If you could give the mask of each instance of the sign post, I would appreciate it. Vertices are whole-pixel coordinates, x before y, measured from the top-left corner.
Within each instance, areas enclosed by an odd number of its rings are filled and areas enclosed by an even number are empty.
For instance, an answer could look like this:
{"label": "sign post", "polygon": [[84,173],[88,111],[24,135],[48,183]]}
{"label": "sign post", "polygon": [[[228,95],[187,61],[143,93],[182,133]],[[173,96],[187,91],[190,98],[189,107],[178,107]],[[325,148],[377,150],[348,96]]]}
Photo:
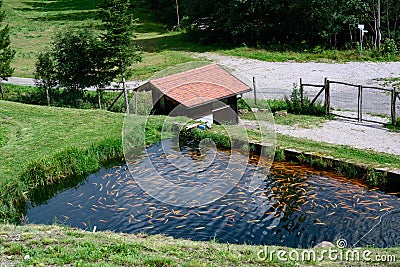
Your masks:
{"label": "sign post", "polygon": [[364,24],[358,24],[358,28],[360,31],[360,57],[362,57],[363,39],[364,35],[364,34],[368,32],[367,30],[364,30]]}

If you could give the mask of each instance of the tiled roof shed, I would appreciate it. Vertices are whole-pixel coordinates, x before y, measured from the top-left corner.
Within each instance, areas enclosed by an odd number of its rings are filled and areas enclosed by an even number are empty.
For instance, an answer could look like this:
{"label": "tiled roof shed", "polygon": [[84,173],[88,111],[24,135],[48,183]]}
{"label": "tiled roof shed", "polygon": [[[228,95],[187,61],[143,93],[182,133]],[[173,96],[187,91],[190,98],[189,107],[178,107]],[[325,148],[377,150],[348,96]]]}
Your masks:
{"label": "tiled roof shed", "polygon": [[149,81],[151,85],[156,88],[163,94],[189,108],[191,108],[236,95],[251,91],[252,89],[220,66],[216,64],[212,64],[169,76]]}

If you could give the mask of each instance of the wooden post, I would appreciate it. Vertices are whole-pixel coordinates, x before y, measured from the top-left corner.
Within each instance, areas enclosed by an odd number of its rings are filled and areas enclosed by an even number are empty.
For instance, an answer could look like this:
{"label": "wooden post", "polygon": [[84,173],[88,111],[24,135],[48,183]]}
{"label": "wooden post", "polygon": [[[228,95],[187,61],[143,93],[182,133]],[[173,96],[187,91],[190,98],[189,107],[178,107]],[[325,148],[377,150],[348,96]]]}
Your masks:
{"label": "wooden post", "polygon": [[256,84],[255,77],[253,77],[253,85],[254,99],[254,103],[256,106],[257,102],[257,97],[256,88]]}
{"label": "wooden post", "polygon": [[393,88],[392,90],[391,101],[392,99],[391,104],[391,114],[392,124],[395,125],[397,124],[396,111],[396,94],[397,96],[396,88]]}
{"label": "wooden post", "polygon": [[49,89],[46,85],[45,88],[47,100],[47,103],[49,107],[51,104],[50,96],[49,91]]}
{"label": "wooden post", "polygon": [[358,121],[361,122],[362,122],[362,102],[363,104],[362,97],[362,85],[358,85]]}
{"label": "wooden post", "polygon": [[138,112],[138,92],[136,91],[134,92],[135,96],[135,113],[137,116]]}
{"label": "wooden post", "polygon": [[304,104],[304,89],[302,81],[302,78],[300,78],[300,89],[301,103],[301,107],[303,110]]}
{"label": "wooden post", "polygon": [[101,90],[97,90],[98,100],[99,109],[102,109],[101,96],[102,93]]}
{"label": "wooden post", "polygon": [[130,114],[129,105],[128,93],[125,82],[125,78],[122,78],[123,88],[125,101],[126,111],[127,114]]}
{"label": "wooden post", "polygon": [[325,110],[327,116],[330,112],[330,84],[328,79],[326,77],[324,81],[325,93]]}
{"label": "wooden post", "polygon": [[2,84],[2,80],[0,77],[0,88],[1,98],[4,99],[4,92]]}

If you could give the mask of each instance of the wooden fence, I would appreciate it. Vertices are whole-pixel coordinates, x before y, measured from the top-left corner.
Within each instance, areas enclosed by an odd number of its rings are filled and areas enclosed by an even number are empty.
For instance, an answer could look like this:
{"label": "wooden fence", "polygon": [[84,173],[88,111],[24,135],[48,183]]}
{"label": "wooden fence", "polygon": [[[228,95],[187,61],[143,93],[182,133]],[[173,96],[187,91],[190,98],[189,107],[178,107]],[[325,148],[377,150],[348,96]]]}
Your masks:
{"label": "wooden fence", "polygon": [[[326,78],[325,77],[324,84],[311,84],[303,83],[303,81],[300,77],[300,89],[301,101],[304,105],[305,92],[304,87],[314,87],[321,88],[315,96],[310,103],[311,106],[315,104],[318,98],[324,93],[324,103],[326,114],[333,114],[331,107],[331,101],[332,85],[334,84],[346,86],[357,90],[357,118],[356,118],[359,122],[363,122],[363,94],[366,89],[387,92],[390,96],[390,107],[391,121],[393,125],[396,125],[397,120],[396,115],[396,100],[399,99],[400,101],[400,95],[396,88],[386,88],[371,86],[357,85],[344,82],[336,81],[331,81]],[[353,119],[354,117],[340,115],[334,114],[335,115]]]}

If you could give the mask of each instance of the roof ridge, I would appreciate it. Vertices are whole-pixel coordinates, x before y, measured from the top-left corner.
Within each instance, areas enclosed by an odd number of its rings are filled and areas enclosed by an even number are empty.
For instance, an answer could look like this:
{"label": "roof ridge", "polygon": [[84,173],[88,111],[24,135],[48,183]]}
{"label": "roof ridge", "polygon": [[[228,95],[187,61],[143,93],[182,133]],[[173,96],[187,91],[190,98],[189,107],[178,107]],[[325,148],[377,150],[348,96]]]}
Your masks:
{"label": "roof ridge", "polygon": [[152,80],[151,79],[148,81],[156,81],[161,80],[167,78],[169,78],[173,76],[179,75],[196,71],[198,71],[207,67],[213,66],[217,66],[223,69],[218,63],[212,62],[211,63],[204,66],[199,67],[192,69],[187,70],[182,72],[179,72],[174,74],[159,78]]}

